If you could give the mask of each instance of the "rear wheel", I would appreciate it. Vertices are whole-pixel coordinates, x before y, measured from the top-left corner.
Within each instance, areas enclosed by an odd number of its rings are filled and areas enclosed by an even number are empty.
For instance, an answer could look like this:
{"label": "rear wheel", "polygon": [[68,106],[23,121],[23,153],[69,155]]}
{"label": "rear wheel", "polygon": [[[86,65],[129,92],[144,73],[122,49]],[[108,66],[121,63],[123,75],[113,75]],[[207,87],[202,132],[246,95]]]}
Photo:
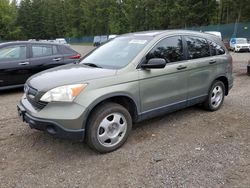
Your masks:
{"label": "rear wheel", "polygon": [[215,81],[210,89],[208,97],[204,103],[204,107],[208,110],[211,111],[215,111],[219,109],[222,105],[224,100],[225,92],[225,86],[223,82],[216,80],[218,81]]}
{"label": "rear wheel", "polygon": [[91,115],[88,122],[87,131],[86,139],[87,137],[87,144],[93,149],[99,152],[104,153],[113,151],[117,149],[123,145],[127,139],[130,131],[132,127],[132,120],[130,115],[126,108],[118,104],[114,103],[105,103],[95,109]]}

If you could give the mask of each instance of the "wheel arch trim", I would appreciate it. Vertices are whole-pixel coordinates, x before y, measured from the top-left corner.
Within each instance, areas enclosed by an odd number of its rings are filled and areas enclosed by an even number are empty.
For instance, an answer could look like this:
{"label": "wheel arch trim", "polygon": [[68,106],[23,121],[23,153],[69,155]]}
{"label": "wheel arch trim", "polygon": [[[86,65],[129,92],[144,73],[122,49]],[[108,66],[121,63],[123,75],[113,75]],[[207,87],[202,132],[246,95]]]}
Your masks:
{"label": "wheel arch trim", "polygon": [[213,80],[213,82],[209,85],[213,86],[211,85],[215,82],[214,81],[218,80],[218,81],[222,81],[224,83],[225,89],[225,95],[226,97],[229,93],[229,81],[226,75],[222,74],[223,75],[219,75],[216,77],[217,78]]}
{"label": "wheel arch trim", "polygon": [[91,113],[97,106],[103,102],[116,98],[124,98],[124,97],[128,99],[133,102],[134,107],[135,105],[136,110],[135,114],[137,117],[140,111],[140,106],[138,101],[134,100],[134,98],[130,95],[128,93],[118,92],[114,92],[116,93],[106,94],[100,97],[95,99],[89,106],[86,114],[85,122],[83,123],[83,127],[84,129],[86,125],[88,120]]}

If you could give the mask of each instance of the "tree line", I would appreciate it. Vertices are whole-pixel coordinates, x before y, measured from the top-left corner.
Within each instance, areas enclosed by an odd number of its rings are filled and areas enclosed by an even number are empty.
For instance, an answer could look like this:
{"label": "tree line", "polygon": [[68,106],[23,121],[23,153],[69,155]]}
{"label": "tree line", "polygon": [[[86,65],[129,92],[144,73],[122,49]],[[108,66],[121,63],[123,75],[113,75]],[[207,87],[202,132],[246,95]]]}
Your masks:
{"label": "tree line", "polygon": [[18,4],[16,0],[0,0],[0,39],[12,40],[15,39],[27,39],[31,38],[40,39],[47,39],[59,37],[76,37],[109,34],[119,34],[129,32],[145,30],[155,30],[164,29],[183,28],[213,24],[221,24],[239,22],[246,22],[250,21],[250,4],[249,0],[245,1],[241,0],[21,0]]}

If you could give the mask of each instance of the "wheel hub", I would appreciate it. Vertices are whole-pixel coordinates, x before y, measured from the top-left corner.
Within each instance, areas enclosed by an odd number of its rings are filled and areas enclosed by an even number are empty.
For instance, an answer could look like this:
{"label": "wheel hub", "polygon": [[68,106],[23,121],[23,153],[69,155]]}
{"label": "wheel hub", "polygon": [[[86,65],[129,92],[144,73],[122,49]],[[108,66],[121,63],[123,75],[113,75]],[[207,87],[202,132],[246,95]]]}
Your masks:
{"label": "wheel hub", "polygon": [[112,113],[105,117],[101,122],[98,129],[97,136],[99,143],[106,147],[112,147],[118,144],[123,138],[124,137],[127,130],[127,122],[125,118],[122,114],[118,113]]}
{"label": "wheel hub", "polygon": [[108,134],[113,135],[115,135],[119,130],[119,125],[116,123],[112,123],[112,124],[108,126]]}

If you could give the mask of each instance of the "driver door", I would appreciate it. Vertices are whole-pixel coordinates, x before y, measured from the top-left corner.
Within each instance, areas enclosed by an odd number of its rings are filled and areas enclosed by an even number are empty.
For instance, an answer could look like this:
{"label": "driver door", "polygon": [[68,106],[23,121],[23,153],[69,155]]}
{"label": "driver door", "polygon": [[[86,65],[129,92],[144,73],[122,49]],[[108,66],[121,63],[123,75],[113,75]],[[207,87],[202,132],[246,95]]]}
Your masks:
{"label": "driver door", "polygon": [[145,63],[152,58],[164,58],[167,62],[165,68],[161,69],[139,69],[139,76],[140,80],[139,84],[142,114],[148,117],[152,117],[158,115],[168,112],[183,108],[187,106],[187,99],[188,89],[187,85],[188,79],[188,72],[187,74],[188,67],[188,63],[184,58],[184,54],[182,40],[181,36],[172,36],[162,40],[149,52],[145,58]]}
{"label": "driver door", "polygon": [[30,74],[30,67],[29,63],[27,45],[25,44],[15,44],[17,45],[6,46],[1,48],[0,51],[0,87],[24,84],[25,82],[28,78]]}

